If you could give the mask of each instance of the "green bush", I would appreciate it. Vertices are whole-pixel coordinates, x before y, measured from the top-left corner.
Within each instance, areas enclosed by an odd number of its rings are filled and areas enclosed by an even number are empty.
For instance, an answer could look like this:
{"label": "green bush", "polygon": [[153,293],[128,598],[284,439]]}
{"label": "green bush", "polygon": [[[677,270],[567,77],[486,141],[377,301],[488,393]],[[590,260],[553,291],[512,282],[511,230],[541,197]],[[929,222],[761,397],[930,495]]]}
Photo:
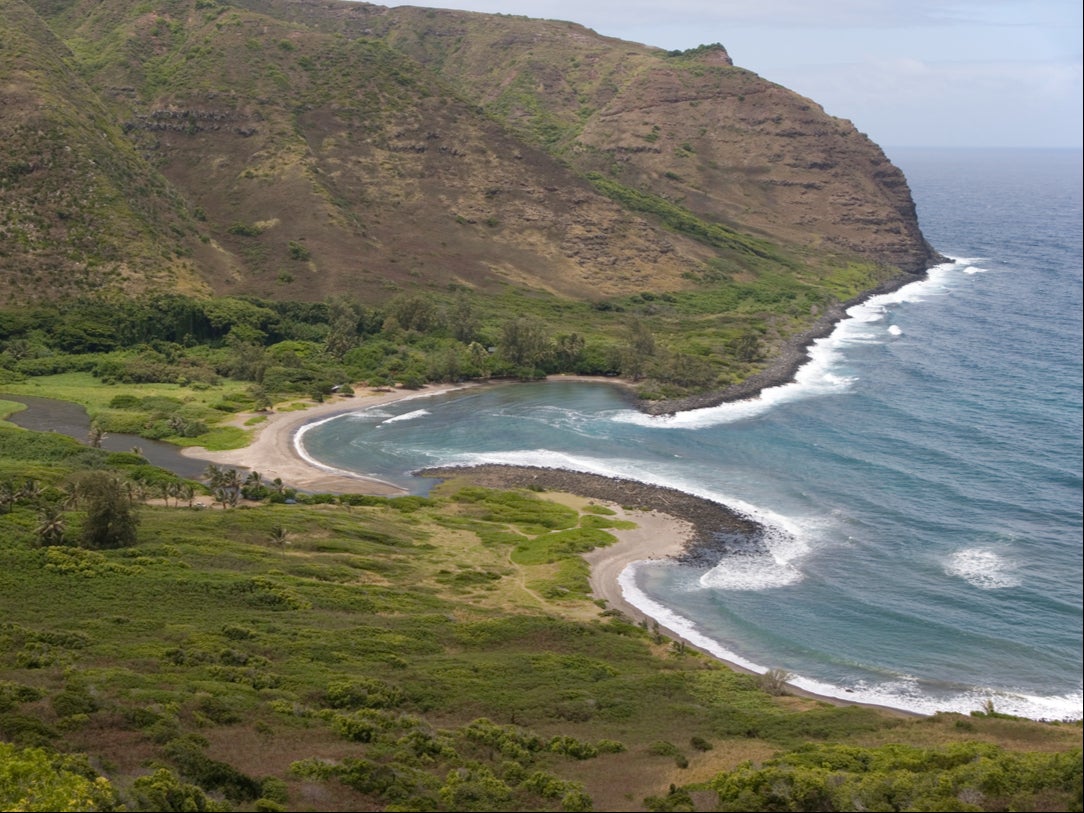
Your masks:
{"label": "green bush", "polygon": [[258,226],[252,224],[248,224],[240,222],[234,222],[227,228],[227,232],[234,235],[253,237],[259,236],[263,230]]}
{"label": "green bush", "polygon": [[1049,809],[1081,809],[1081,752],[1010,754],[993,745],[978,743],[957,743],[943,748],[925,749],[903,745],[890,745],[873,748],[833,745],[810,745],[769,760],[758,767],[749,762],[712,780],[711,786],[719,793],[719,811],[900,809],[904,810],[943,810],[1020,809],[1020,804],[1040,789],[1056,794],[1061,803],[1048,796]]}
{"label": "green bush", "polygon": [[327,705],[334,709],[393,708],[400,705],[404,700],[404,694],[399,688],[374,678],[360,678],[347,681],[336,681],[328,684],[324,697]]}

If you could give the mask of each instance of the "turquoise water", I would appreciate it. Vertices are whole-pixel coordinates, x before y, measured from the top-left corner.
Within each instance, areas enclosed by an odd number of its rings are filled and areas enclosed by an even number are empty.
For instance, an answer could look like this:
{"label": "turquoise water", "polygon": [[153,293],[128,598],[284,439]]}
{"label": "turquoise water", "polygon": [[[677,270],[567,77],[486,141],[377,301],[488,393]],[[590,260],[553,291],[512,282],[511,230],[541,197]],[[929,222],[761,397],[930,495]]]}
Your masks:
{"label": "turquoise water", "polygon": [[556,382],[478,388],[363,410],[311,426],[298,440],[306,454],[324,464],[376,476],[423,494],[432,484],[409,473],[425,466],[491,462],[562,467],[670,486],[726,503],[770,528],[768,554],[727,559],[708,569],[655,561],[631,566],[621,578],[628,599],[709,650],[759,671],[781,667],[812,691],[924,712],[980,710],[989,700],[1000,711],[1049,720],[1082,717],[1082,594],[1081,157],[1079,151],[902,151],[891,154],[910,179],[925,232],[935,247],[953,261],[932,270],[928,279],[854,308],[832,336],[819,342],[794,383],[769,390],[758,399],[656,419],[637,413],[618,388],[604,384]]}

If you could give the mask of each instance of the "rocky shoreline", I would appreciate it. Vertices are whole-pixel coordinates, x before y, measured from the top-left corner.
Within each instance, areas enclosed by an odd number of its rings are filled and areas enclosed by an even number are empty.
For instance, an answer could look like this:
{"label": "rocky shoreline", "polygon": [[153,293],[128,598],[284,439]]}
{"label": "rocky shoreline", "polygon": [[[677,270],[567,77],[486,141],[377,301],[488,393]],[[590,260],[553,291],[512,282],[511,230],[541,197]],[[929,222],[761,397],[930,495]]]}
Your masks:
{"label": "rocky shoreline", "polygon": [[[636,407],[647,414],[662,415],[697,409],[714,407],[726,403],[754,398],[764,389],[785,384],[793,380],[799,369],[810,360],[810,348],[815,340],[830,335],[846,316],[846,310],[875,296],[892,292],[926,277],[927,271],[916,273],[903,273],[848,301],[834,304],[826,310],[809,329],[792,337],[764,370],[739,383],[720,391],[693,395],[682,398],[653,401],[639,399]],[[946,260],[939,256],[938,261]]]}
{"label": "rocky shoreline", "polygon": [[657,511],[685,521],[692,526],[694,533],[676,559],[685,564],[711,568],[724,556],[765,553],[764,527],[722,504],[677,490],[626,479],[560,469],[494,464],[476,466],[428,468],[414,473],[419,476],[441,479],[462,478],[482,487],[501,489],[519,488],[567,493],[615,504],[631,510]]}
{"label": "rocky shoreline", "polygon": [[[552,468],[493,464],[475,466],[430,468],[413,472],[417,476],[444,479],[460,477],[480,486],[499,489],[520,488],[568,493],[612,503],[626,508],[661,512],[689,523],[694,532],[681,553],[673,557],[682,563],[706,568],[715,566],[724,556],[765,554],[764,526],[722,504],[677,490],[632,480]],[[637,400],[636,407],[647,414],[660,415],[714,406],[755,397],[764,389],[789,383],[810,357],[810,348],[815,340],[831,335],[850,307],[925,278],[927,271],[919,273],[904,273],[855,298],[829,307],[811,328],[791,338],[767,368],[746,380],[725,390],[662,401]]]}

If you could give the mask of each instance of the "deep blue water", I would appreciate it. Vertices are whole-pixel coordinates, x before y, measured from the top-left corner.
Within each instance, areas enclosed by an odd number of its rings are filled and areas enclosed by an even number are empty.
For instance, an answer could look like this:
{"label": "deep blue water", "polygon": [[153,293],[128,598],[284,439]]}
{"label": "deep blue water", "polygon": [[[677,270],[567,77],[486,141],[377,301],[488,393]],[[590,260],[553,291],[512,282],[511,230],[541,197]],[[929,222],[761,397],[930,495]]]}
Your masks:
{"label": "deep blue water", "polygon": [[928,279],[855,308],[830,338],[821,341],[795,383],[767,391],[759,399],[657,419],[633,411],[619,390],[609,385],[560,382],[480,388],[365,410],[312,426],[299,441],[308,455],[328,465],[378,476],[424,494],[431,484],[408,473],[423,466],[488,462],[556,466],[659,483],[718,500],[759,519],[772,529],[769,555],[721,562],[707,571],[654,560],[628,568],[621,578],[628,599],[709,650],[759,671],[781,667],[812,691],[924,712],[977,710],[990,700],[999,711],[1052,720],[1082,717],[1082,279],[1081,152],[1067,151],[905,149],[888,152],[908,176],[926,236],[951,262],[932,270]]}

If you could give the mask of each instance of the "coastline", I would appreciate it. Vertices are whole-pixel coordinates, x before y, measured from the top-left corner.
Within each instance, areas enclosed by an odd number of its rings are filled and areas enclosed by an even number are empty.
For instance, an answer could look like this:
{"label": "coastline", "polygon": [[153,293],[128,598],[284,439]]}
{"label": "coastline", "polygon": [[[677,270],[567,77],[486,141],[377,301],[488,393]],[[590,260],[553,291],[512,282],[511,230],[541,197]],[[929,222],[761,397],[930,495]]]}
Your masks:
{"label": "coastline", "polygon": [[285,485],[302,490],[335,493],[362,492],[379,496],[393,496],[407,494],[404,489],[378,479],[318,465],[302,456],[296,445],[296,436],[306,426],[338,415],[410,398],[431,396],[474,385],[429,385],[416,390],[363,389],[362,393],[347,397],[335,396],[326,401],[300,410],[270,412],[265,422],[255,427],[253,441],[243,448],[224,451],[210,451],[202,447],[186,447],[180,451],[183,456],[222,466],[231,466],[259,472],[265,480],[279,478]]}
{"label": "coastline", "polygon": [[[660,401],[638,401],[637,408],[649,415],[660,415],[718,406],[722,404],[755,398],[764,390],[792,382],[798,372],[811,358],[810,351],[815,341],[830,335],[847,316],[847,310],[874,297],[894,292],[912,283],[922,281],[928,277],[929,268],[919,272],[901,274],[852,299],[831,305],[810,328],[789,338],[767,367],[744,381],[719,391]],[[947,258],[937,256],[941,262],[948,262]]]}
{"label": "coastline", "polygon": [[[723,554],[749,552],[762,547],[763,527],[723,505],[673,489],[598,475],[537,467],[491,465],[423,470],[418,475],[441,478],[462,477],[483,486],[495,488],[533,488],[606,502],[637,525],[633,530],[612,530],[619,542],[583,555],[590,568],[590,585],[595,596],[633,621],[655,622],[658,630],[740,673],[757,674],[750,669],[706,650],[646,614],[625,597],[619,577],[633,562],[669,558],[693,564],[715,564]],[[397,401],[430,396],[487,384],[474,383],[430,385],[414,390],[358,387],[353,396],[337,396],[302,409],[268,412],[266,421],[252,428],[253,441],[243,448],[218,452],[191,446],[179,451],[184,458],[259,472],[265,480],[279,479],[286,485],[300,490],[343,494],[362,493],[380,496],[406,495],[407,490],[376,478],[323,466],[301,454],[295,439],[307,427],[336,416]],[[926,272],[900,275],[859,297],[828,309],[812,328],[792,338],[767,368],[741,384],[723,390],[671,401],[651,402],[630,398],[641,411],[658,416],[757,397],[765,389],[790,383],[809,358],[814,340],[830,335],[845,317],[848,308],[926,278]],[[787,693],[832,704],[867,706],[907,716],[922,716],[915,712],[821,695],[788,684]],[[633,392],[632,383],[624,379],[592,376],[552,376],[554,380],[598,381]],[[235,417],[239,425],[252,414]]]}
{"label": "coastline", "polygon": [[[700,646],[633,605],[624,594],[620,578],[627,567],[638,561],[670,558],[692,563],[716,563],[722,554],[754,550],[762,545],[762,527],[724,505],[672,489],[592,474],[537,467],[492,465],[425,469],[415,474],[439,478],[462,477],[483,486],[495,488],[528,487],[606,502],[637,525],[635,529],[613,531],[619,542],[584,554],[593,596],[635,622],[654,623],[658,631],[741,674],[757,673]],[[298,412],[274,413],[247,448],[212,453],[199,448],[185,449],[183,454],[211,462],[248,468],[297,488],[338,493],[362,492],[382,496],[403,495],[407,491],[377,479],[321,467],[299,454],[294,438],[304,427],[339,414],[414,397],[423,397],[481,384],[431,385],[418,390],[371,390],[363,397],[338,398]],[[812,328],[792,338],[767,368],[741,384],[719,391],[672,401],[649,403],[632,397],[638,409],[648,414],[663,415],[757,397],[763,390],[792,382],[800,368],[809,361],[814,341],[830,335],[846,317],[849,308],[928,277],[926,271],[899,276],[856,298],[829,308]],[[786,694],[834,705],[872,708],[906,717],[923,716],[919,712],[816,693],[787,683]],[[556,380],[599,381],[633,392],[632,382],[619,378],[552,376]]]}
{"label": "coastline", "polygon": [[[715,564],[722,553],[733,552],[734,536],[749,534],[758,537],[762,527],[721,504],[669,488],[600,475],[538,467],[489,464],[477,466],[432,468],[419,471],[417,475],[445,479],[456,477],[487,488],[528,488],[556,494],[564,493],[609,504],[620,518],[636,522],[636,529],[608,529],[618,539],[617,543],[582,554],[590,569],[589,582],[594,596],[633,622],[654,623],[661,634],[709,657],[736,672],[755,676],[758,672],[701,647],[680,632],[656,620],[628,600],[619,579],[626,568],[636,562],[664,559],[694,562],[703,555],[705,563]],[[857,706],[876,709],[903,717],[922,717],[919,712],[813,692],[788,683],[785,694],[838,706]]]}
{"label": "coastline", "polygon": [[[599,475],[539,467],[490,465],[470,467],[450,467],[421,470],[418,475],[440,479],[461,477],[479,485],[494,488],[530,488],[595,500],[612,505],[620,518],[632,521],[637,527],[611,531],[618,540],[615,544],[583,554],[590,568],[590,584],[594,596],[633,621],[655,621],[625,598],[620,581],[621,573],[633,562],[664,558],[716,560],[739,539],[755,543],[759,538],[760,526],[723,505],[673,489]],[[217,452],[191,446],[182,450],[183,457],[259,472],[264,479],[280,478],[286,485],[303,490],[336,493],[363,493],[381,496],[406,495],[406,490],[378,479],[322,467],[302,456],[296,445],[296,435],[307,426],[346,413],[407,399],[430,396],[480,384],[427,386],[417,390],[358,390],[353,397],[336,397],[304,409],[269,413],[267,421],[255,428],[253,441],[244,448]],[[660,624],[658,629],[671,638],[704,652],[677,632]],[[709,656],[738,672],[752,673],[742,666],[705,652]],[[829,697],[819,697],[794,688],[792,694],[809,696],[832,703],[846,702]],[[626,387],[628,383],[615,379],[580,378]]]}

